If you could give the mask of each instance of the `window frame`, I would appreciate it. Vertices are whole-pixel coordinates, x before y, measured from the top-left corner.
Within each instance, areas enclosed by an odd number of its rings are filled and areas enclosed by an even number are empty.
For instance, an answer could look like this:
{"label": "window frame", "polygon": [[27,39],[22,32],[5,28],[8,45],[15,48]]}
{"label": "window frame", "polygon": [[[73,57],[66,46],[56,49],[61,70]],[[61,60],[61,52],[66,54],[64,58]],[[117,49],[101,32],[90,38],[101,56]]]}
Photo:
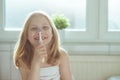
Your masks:
{"label": "window frame", "polygon": [[120,31],[111,31],[111,32],[107,30],[108,28],[108,23],[107,25],[108,21],[108,0],[100,0],[100,20],[99,18],[100,24],[98,25],[100,25],[99,29],[100,27],[100,36],[99,34],[100,38],[101,39],[105,41],[112,42],[120,42],[120,38],[119,34],[120,36]]}
{"label": "window frame", "polygon": [[[96,42],[97,41],[98,31],[98,17],[99,19],[98,14],[98,0],[87,0],[86,3],[87,7],[86,5],[86,24],[87,28],[86,31],[78,31],[80,30],[76,31],[66,31],[65,34],[65,42]],[[94,7],[95,4],[96,7]],[[94,16],[96,17],[93,17]],[[79,36],[81,37],[78,37]]]}
{"label": "window frame", "polygon": [[5,10],[5,1],[4,0],[0,0],[0,20],[1,18],[0,25],[0,41],[5,42],[16,42],[19,36],[20,31],[5,31],[4,27],[5,25],[5,13],[4,15],[5,11],[4,8]]}

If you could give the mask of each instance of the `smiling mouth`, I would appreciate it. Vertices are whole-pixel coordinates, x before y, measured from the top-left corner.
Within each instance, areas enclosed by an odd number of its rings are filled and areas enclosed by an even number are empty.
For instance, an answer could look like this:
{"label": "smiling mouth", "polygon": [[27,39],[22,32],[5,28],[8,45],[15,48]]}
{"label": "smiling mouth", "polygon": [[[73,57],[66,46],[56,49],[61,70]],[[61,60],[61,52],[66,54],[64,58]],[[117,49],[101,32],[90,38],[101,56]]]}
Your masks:
{"label": "smiling mouth", "polygon": [[[47,37],[42,37],[42,41],[43,40],[47,39]],[[39,40],[39,37],[37,37],[33,39],[38,40]]]}

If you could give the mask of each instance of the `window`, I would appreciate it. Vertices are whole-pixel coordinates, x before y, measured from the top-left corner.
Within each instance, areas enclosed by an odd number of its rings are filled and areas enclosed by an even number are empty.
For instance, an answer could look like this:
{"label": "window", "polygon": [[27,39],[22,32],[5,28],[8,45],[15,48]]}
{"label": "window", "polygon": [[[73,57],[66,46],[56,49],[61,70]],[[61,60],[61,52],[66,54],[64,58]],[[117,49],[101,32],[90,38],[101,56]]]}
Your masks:
{"label": "window", "polygon": [[[55,13],[63,14],[69,18],[71,23],[71,26],[67,29],[65,31],[64,42],[120,42],[120,25],[119,21],[120,19],[119,12],[120,14],[119,7],[120,7],[118,3],[120,2],[117,0],[54,0],[50,1],[46,0],[18,0],[20,1],[12,0],[0,0],[0,41],[1,39],[6,40],[4,39],[11,40],[15,40],[17,39],[19,34],[19,31],[13,29],[17,29],[21,28],[22,25],[25,18],[29,12],[36,10],[41,10],[46,11],[49,15],[53,15]],[[13,35],[15,36],[10,36]]]}
{"label": "window", "polygon": [[119,42],[120,40],[120,35],[119,37],[120,33],[120,26],[119,19],[120,21],[119,17],[120,18],[119,12],[120,14],[119,7],[120,9],[119,1],[117,0],[100,0],[100,17],[99,21],[100,19],[99,27],[100,31],[99,29],[100,33],[99,31],[99,36],[101,40],[106,40],[108,42]]}
{"label": "window", "polygon": [[24,20],[28,14],[30,12],[36,10],[42,10],[46,12],[50,15],[53,16],[51,15],[58,14],[63,14],[70,19],[71,27],[70,25],[69,29],[78,29],[85,30],[86,28],[86,0],[75,0],[77,1],[71,0],[54,0],[50,1],[46,0],[18,0],[20,1],[14,0],[5,0],[5,20],[6,24],[5,29],[8,30],[13,29],[17,29],[21,28],[22,24],[23,24]]}
{"label": "window", "polygon": [[119,6],[120,1],[116,0],[109,0],[108,3],[108,24],[109,28],[108,26],[108,31],[120,31],[120,21],[119,23],[120,19],[120,9],[119,11],[120,7],[120,4]]}

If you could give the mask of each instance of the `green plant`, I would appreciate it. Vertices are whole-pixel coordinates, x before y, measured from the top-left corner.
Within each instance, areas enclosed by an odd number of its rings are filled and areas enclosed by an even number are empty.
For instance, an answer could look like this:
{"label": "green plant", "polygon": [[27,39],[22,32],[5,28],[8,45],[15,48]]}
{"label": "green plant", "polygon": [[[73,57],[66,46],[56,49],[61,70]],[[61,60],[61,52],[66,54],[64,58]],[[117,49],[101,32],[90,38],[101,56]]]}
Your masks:
{"label": "green plant", "polygon": [[61,30],[67,28],[69,25],[70,27],[70,23],[68,18],[63,15],[60,14],[56,14],[52,16],[53,21],[56,27],[56,28]]}

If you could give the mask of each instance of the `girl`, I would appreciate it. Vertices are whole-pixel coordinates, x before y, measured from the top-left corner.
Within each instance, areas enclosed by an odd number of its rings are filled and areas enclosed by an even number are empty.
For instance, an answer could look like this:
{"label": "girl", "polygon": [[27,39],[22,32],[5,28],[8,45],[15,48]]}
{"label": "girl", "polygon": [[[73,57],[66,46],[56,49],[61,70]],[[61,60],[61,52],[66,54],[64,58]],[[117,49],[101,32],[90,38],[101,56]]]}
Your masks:
{"label": "girl", "polygon": [[[19,37],[18,43],[15,50],[14,55],[14,61],[16,66],[20,71],[22,79],[23,80],[72,80],[72,77],[70,68],[70,64],[68,56],[65,50],[61,48],[60,49],[59,43],[59,39],[57,30],[53,22],[47,14],[43,12],[38,11],[34,11],[28,16],[23,26],[23,30],[21,32],[20,39]],[[41,40],[43,41],[39,42],[41,38]]]}

